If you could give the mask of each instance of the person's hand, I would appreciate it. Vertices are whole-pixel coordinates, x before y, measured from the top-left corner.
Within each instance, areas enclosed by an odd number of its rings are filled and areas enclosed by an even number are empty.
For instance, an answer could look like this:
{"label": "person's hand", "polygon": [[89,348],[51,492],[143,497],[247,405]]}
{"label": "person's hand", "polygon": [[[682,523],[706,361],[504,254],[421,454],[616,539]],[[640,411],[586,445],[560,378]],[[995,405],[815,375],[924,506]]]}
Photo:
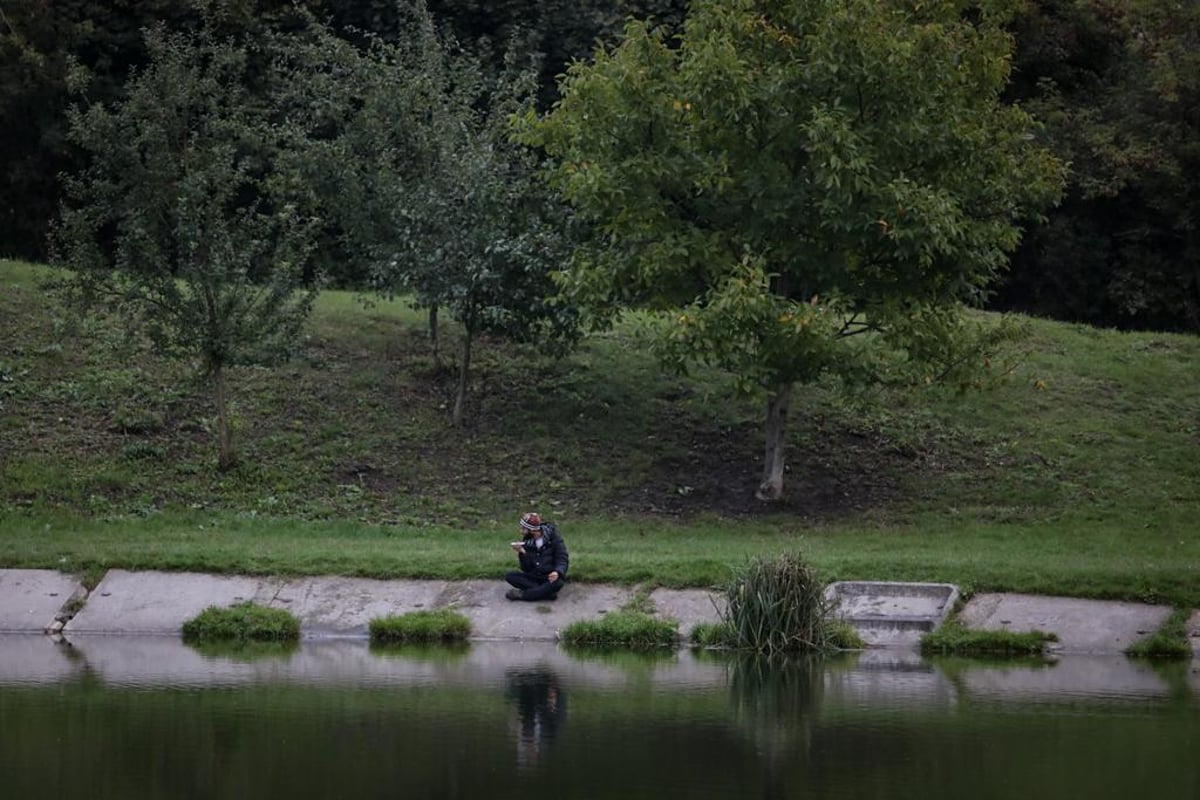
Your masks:
{"label": "person's hand", "polygon": [[553,583],[559,579],[559,574],[557,571],[553,571],[547,575],[549,582]]}

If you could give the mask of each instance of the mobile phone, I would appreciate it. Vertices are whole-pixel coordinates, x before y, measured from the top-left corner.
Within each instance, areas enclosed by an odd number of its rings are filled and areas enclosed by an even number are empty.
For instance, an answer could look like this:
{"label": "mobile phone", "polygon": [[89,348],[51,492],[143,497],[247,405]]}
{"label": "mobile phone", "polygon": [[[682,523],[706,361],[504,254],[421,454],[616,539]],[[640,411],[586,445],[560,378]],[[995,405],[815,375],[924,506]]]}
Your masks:
{"label": "mobile phone", "polygon": [[512,541],[514,542],[510,542],[510,546],[516,547],[517,546],[524,547],[525,543],[524,541]]}

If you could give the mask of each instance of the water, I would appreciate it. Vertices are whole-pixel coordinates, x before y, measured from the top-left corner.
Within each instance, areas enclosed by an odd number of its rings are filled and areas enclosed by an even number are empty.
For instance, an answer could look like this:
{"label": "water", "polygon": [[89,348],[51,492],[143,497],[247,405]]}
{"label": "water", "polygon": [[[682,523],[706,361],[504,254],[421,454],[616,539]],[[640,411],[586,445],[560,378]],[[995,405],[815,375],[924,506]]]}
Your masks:
{"label": "water", "polygon": [[1200,663],[1154,668],[1116,657],[1070,657],[1050,666],[925,661],[907,652],[877,651],[831,660],[802,660],[783,667],[681,652],[652,659],[625,654],[578,656],[548,644],[477,643],[463,650],[374,651],[362,642],[307,643],[290,652],[202,653],[169,638],[81,637],[70,647],[36,636],[0,637],[0,797],[19,798],[530,798],[905,798],[1149,797],[1200,798]]}

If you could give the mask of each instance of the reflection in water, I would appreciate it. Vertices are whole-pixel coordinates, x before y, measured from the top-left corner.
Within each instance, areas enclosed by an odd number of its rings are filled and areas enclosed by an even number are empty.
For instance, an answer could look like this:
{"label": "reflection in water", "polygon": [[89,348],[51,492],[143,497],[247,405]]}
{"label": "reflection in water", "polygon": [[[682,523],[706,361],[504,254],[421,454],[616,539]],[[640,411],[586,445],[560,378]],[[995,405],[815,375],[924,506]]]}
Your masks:
{"label": "reflection in water", "polygon": [[543,757],[545,751],[563,728],[566,718],[566,694],[556,674],[551,668],[539,667],[505,671],[506,694],[514,703],[516,711],[517,739],[517,765],[521,770],[535,767]]}
{"label": "reflection in water", "polygon": [[460,662],[470,655],[471,647],[467,642],[455,641],[439,643],[417,642],[373,642],[369,643],[369,653],[374,656],[387,659],[409,660],[409,661],[446,664]]}
{"label": "reflection in water", "polygon": [[730,665],[729,695],[732,717],[739,731],[749,739],[760,756],[762,798],[769,800],[787,797],[783,766],[788,761],[807,756],[810,747],[813,723],[818,719],[823,692],[823,674],[826,663],[812,657],[773,657],[742,654],[733,656]]}
{"label": "reflection in water", "polygon": [[670,797],[696,799],[886,797],[890,800],[954,800],[971,795],[1002,800],[1047,795],[1123,800],[1129,796],[1200,797],[1200,677],[1198,661],[1169,672],[1122,658],[1067,657],[1055,666],[929,662],[914,652],[868,651],[846,659],[771,660],[699,656],[684,649],[667,658],[573,657],[551,643],[473,643],[469,649],[370,649],[362,642],[306,642],[290,656],[246,662],[235,656],[204,656],[168,637],[78,637],[74,647],[55,645],[45,637],[0,637],[0,789],[5,797],[104,800],[248,797],[476,798],[524,800],[537,794],[592,800]]}
{"label": "reflection in water", "polygon": [[290,641],[262,641],[240,640],[238,641],[201,641],[185,643],[203,657],[210,660],[228,659],[235,662],[250,663],[267,660],[288,661],[300,648],[299,642]]}

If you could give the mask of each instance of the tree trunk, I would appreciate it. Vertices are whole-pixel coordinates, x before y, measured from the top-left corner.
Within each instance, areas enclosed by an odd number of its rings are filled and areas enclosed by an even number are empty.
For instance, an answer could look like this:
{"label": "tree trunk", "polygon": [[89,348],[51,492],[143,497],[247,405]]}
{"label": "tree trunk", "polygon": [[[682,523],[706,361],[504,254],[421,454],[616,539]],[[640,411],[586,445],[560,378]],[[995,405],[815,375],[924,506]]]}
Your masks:
{"label": "tree trunk", "polygon": [[437,304],[434,304],[429,307],[428,322],[428,333],[435,362],[440,364],[439,338],[438,325],[439,308]]}
{"label": "tree trunk", "polygon": [[232,424],[228,406],[226,379],[224,370],[221,365],[217,365],[212,372],[215,389],[218,417],[218,432],[219,454],[218,467],[220,471],[227,471],[236,464],[236,455],[234,451]]}
{"label": "tree trunk", "polygon": [[473,333],[471,326],[467,324],[465,328],[459,378],[452,415],[452,424],[456,427],[460,426],[462,421],[468,382]]}
{"label": "tree trunk", "polygon": [[789,382],[775,386],[767,401],[766,440],[762,480],[756,492],[756,498],[765,501],[777,501],[782,497],[786,424],[793,384]]}

